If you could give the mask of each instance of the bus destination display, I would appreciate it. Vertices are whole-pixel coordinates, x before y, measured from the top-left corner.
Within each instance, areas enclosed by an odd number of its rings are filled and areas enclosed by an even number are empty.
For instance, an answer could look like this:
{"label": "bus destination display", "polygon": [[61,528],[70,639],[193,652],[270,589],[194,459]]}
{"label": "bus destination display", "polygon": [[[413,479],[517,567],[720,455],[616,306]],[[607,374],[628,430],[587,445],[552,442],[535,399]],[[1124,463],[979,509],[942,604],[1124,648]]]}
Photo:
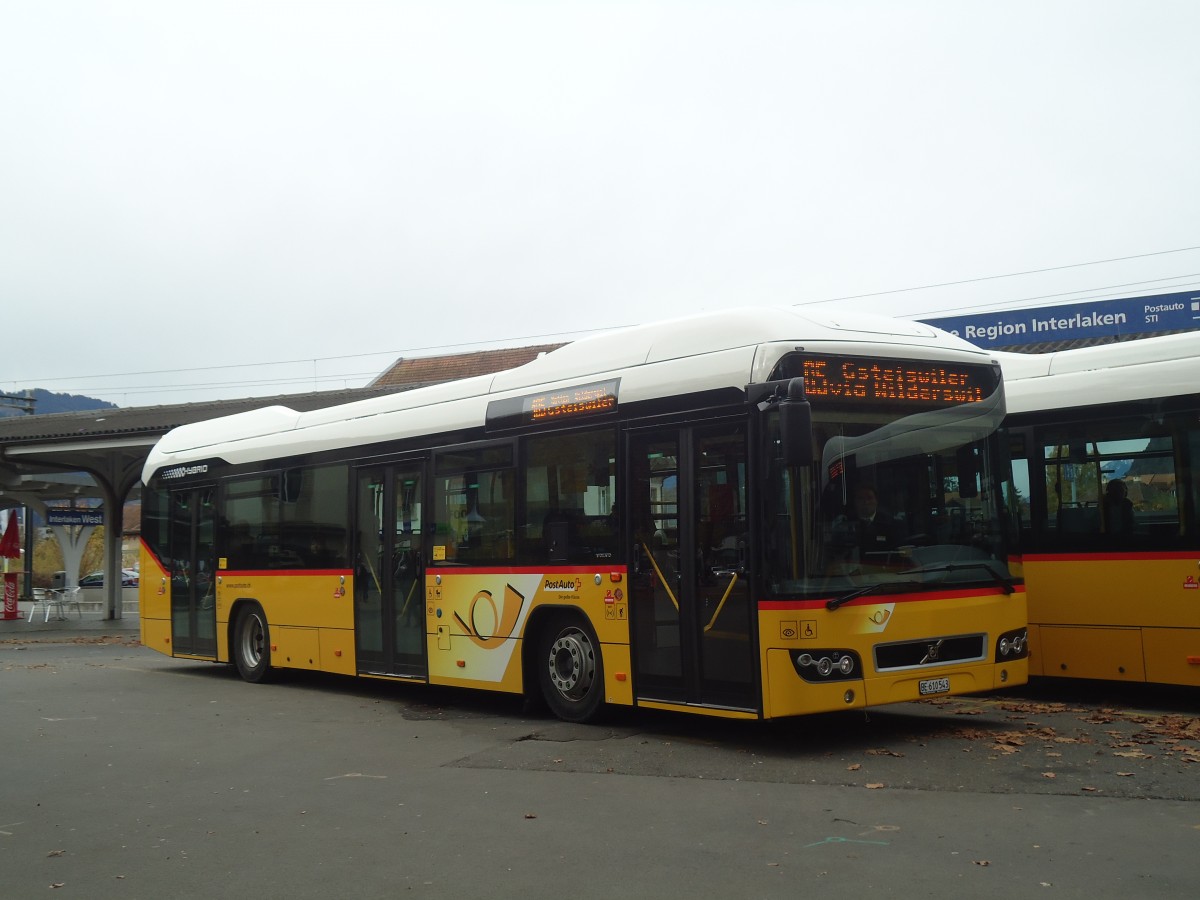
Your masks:
{"label": "bus destination display", "polygon": [[993,393],[997,385],[996,373],[988,366],[903,360],[836,356],[805,356],[801,357],[802,367],[798,367],[791,361],[790,369],[802,368],[806,391],[810,399],[825,398],[854,401],[896,403],[926,406],[945,406],[982,401]]}
{"label": "bus destination display", "polygon": [[618,404],[619,378],[605,381],[552,390],[515,398],[493,401],[488,405],[486,423],[489,429],[505,428],[556,423],[560,421],[584,419],[615,412]]}

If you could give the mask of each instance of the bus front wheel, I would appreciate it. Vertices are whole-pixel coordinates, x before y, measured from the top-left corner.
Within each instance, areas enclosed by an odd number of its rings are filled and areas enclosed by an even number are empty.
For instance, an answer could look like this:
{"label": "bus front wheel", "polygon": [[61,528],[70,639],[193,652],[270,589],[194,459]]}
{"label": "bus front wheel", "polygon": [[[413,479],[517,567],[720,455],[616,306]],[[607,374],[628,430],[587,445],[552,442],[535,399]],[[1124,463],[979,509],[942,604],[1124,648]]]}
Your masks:
{"label": "bus front wheel", "polygon": [[584,620],[573,615],[562,614],[555,617],[542,631],[538,670],[542,693],[551,711],[559,718],[571,722],[586,722],[596,717],[603,705],[604,686],[600,645],[591,628]]}
{"label": "bus front wheel", "polygon": [[243,608],[238,617],[234,635],[233,650],[234,660],[239,674],[246,682],[261,683],[268,680],[271,671],[270,660],[269,630],[265,615],[260,607],[256,604]]}

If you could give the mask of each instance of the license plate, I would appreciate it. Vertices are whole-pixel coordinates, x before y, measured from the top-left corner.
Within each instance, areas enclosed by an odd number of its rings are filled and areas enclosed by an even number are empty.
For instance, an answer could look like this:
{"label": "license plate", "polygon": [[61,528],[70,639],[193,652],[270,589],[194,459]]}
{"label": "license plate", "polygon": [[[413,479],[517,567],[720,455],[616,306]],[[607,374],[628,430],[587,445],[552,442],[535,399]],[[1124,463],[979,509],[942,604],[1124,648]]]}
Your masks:
{"label": "license plate", "polygon": [[935,694],[946,693],[950,690],[949,678],[942,678],[926,679],[919,681],[919,692],[922,696]]}

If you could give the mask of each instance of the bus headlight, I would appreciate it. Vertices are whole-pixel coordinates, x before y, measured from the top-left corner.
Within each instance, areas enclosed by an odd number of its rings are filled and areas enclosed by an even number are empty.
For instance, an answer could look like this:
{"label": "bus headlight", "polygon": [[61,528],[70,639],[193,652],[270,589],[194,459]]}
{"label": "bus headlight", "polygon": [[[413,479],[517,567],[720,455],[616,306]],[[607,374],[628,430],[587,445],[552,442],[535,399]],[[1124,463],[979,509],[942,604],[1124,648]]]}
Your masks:
{"label": "bus headlight", "polygon": [[851,678],[857,678],[861,665],[857,656],[853,651],[841,649],[828,649],[807,651],[793,656],[792,660],[797,673],[806,681],[815,683],[844,680]]}
{"label": "bus headlight", "polygon": [[1028,642],[1027,629],[1022,629],[1006,632],[1001,635],[996,644],[994,662],[1005,662],[1026,657],[1028,652]]}

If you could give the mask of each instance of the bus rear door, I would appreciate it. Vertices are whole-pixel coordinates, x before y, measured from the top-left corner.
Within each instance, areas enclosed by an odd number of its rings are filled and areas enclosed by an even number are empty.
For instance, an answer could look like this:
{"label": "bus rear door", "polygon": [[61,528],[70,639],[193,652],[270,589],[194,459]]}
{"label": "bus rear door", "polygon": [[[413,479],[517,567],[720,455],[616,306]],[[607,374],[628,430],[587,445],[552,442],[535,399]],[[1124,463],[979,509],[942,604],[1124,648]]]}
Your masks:
{"label": "bus rear door", "polygon": [[212,658],[216,657],[215,550],[215,488],[211,486],[198,486],[170,492],[169,562],[172,643],[174,654]]}

